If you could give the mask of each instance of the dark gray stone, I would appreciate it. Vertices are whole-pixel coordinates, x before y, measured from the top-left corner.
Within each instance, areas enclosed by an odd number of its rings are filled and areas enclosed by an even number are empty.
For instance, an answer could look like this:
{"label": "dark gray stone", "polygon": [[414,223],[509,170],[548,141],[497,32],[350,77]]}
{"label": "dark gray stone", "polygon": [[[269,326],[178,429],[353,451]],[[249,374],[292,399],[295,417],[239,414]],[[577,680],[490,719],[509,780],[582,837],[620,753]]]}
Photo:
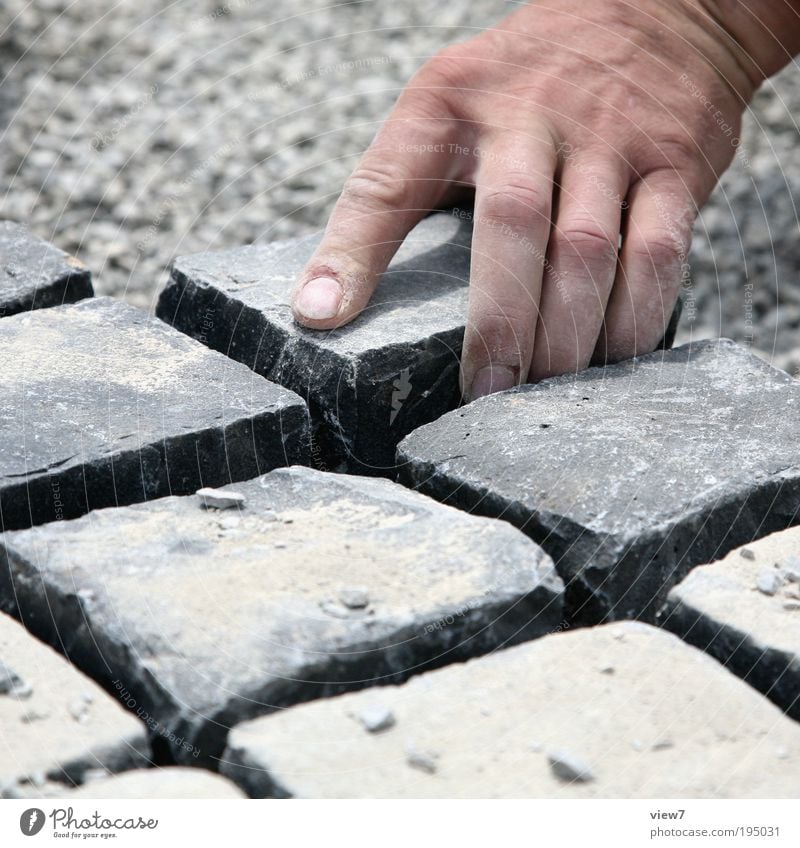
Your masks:
{"label": "dark gray stone", "polygon": [[[719,561],[697,567],[678,585],[672,589],[659,616],[659,623],[693,645],[708,652],[736,674],[768,697],[794,719],[800,720],[800,527],[767,536],[745,549],[735,550]],[[742,557],[742,550],[747,550],[750,556]]]}
{"label": "dark gray stone", "polygon": [[9,221],[0,221],[0,318],[21,312],[73,302],[93,296],[93,290],[90,272],[79,260],[34,235],[23,225]]}
{"label": "dark gray stone", "polygon": [[[395,446],[406,434],[459,405],[458,371],[467,307],[472,220],[470,210],[455,210],[427,216],[408,236],[383,277],[367,309],[354,322],[338,330],[321,332],[302,328],[293,321],[289,303],[296,278],[322,237],[318,236],[177,258],[173,264],[170,281],[161,295],[156,314],[180,330],[243,363],[264,376],[295,391],[308,402],[315,425],[314,461],[321,470],[344,468],[361,474],[394,476]],[[664,344],[671,345],[681,306],[677,306]]]}
{"label": "dark gray stone", "polygon": [[178,258],[173,264],[170,282],[161,295],[156,314],[168,323],[298,393],[308,402],[317,430],[315,460],[321,470],[345,467],[362,474],[392,474],[397,441],[416,427],[434,419],[459,403],[458,366],[466,313],[471,223],[446,212],[426,217],[407,238],[383,278],[367,310],[347,327],[328,332],[307,330],[294,323],[289,304],[296,277],[320,240],[319,236]]}
{"label": "dark gray stone", "polygon": [[[199,496],[169,498],[128,507],[94,512],[78,520],[4,534],[0,559],[0,600],[36,634],[65,651],[72,661],[144,715],[150,729],[164,737],[180,762],[209,761],[222,753],[228,728],[241,720],[288,705],[350,689],[400,681],[424,669],[456,661],[557,629],[562,620],[562,585],[548,557],[530,540],[507,524],[463,514],[387,480],[347,477],[295,466],[230,487],[247,498],[237,515],[201,508]],[[342,586],[362,585],[371,599],[368,608],[349,609],[336,600]]]}
{"label": "dark gray stone", "polygon": [[309,439],[307,410],[300,398],[136,309],[109,299],[91,299],[72,305],[20,314],[0,321],[0,348],[3,352],[0,387],[0,528],[8,530],[80,515],[93,508],[129,503],[175,493],[192,493],[204,485],[215,486],[255,476],[278,466],[307,460]]}
{"label": "dark gray stone", "polygon": [[550,553],[567,585],[568,609],[574,618],[585,621],[641,617],[651,621],[671,588],[696,564],[713,560],[736,546],[796,522],[800,488],[800,384],[727,340],[701,342],[603,369],[596,369],[485,398],[414,432],[397,449],[401,480],[441,500],[481,514],[504,518],[525,531]]}

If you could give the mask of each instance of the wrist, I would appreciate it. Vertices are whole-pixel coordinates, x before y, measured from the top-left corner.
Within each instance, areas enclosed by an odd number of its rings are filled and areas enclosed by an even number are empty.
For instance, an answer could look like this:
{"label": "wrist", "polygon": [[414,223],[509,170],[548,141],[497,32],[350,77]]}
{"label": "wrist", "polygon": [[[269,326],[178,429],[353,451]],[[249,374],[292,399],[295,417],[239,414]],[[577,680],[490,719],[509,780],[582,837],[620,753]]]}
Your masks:
{"label": "wrist", "polygon": [[698,14],[705,16],[707,25],[734,54],[739,65],[750,80],[754,90],[765,79],[778,71],[790,62],[792,58],[800,52],[800,0],[681,0],[696,7]]}

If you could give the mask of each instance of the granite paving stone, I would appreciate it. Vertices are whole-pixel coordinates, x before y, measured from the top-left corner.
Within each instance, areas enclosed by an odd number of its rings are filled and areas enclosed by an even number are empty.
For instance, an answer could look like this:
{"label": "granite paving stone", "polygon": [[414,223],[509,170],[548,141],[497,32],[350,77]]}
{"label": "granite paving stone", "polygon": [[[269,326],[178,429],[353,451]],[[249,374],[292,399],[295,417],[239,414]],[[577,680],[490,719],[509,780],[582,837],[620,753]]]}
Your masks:
{"label": "granite paving stone", "polygon": [[31,233],[24,225],[9,221],[0,221],[0,318],[21,312],[64,304],[92,297],[93,290],[90,272],[79,260]]}
{"label": "granite paving stone", "polygon": [[[170,280],[160,297],[157,313],[163,320],[301,395],[308,402],[315,425],[314,460],[321,470],[345,469],[362,474],[393,476],[397,441],[417,427],[434,420],[459,404],[458,369],[467,309],[472,216],[468,209],[458,209],[429,215],[410,233],[382,278],[369,306],[353,323],[334,331],[310,331],[294,323],[289,298],[297,277],[321,238],[316,236],[177,258],[172,267]],[[670,346],[681,309],[677,307],[664,343]]]}
{"label": "granite paving stone", "polygon": [[[174,497],[121,508],[100,510],[76,520],[7,533],[0,537],[0,602],[39,637],[63,650],[78,666],[118,696],[162,740],[179,763],[210,763],[222,753],[228,729],[239,721],[292,704],[346,690],[400,681],[418,672],[542,635],[563,626],[562,585],[549,558],[526,536],[504,522],[469,516],[387,480],[342,476],[294,466],[225,488],[245,496],[243,506],[221,511],[203,506],[202,496]],[[343,592],[356,587],[363,593],[356,605]],[[385,717],[373,723],[376,729],[391,722]]]}
{"label": "granite paving stone", "polygon": [[61,797],[69,800],[120,799],[186,799],[229,800],[245,798],[244,794],[237,786],[227,779],[204,769],[183,767],[163,767],[159,768],[138,769],[121,774],[93,780],[75,789],[59,788],[49,785],[42,797]]}
{"label": "granite paving stone", "polygon": [[297,395],[268,381],[131,306],[100,297],[61,307],[21,314],[0,321],[0,348],[3,352],[0,380],[0,529],[8,530],[75,517],[95,508],[135,502],[171,494],[192,493],[203,486],[216,486],[256,476],[278,466],[309,461],[308,409]]}
{"label": "granite paving stone", "polygon": [[766,536],[746,548],[736,549],[717,562],[697,567],[679,584],[671,590],[659,617],[660,623],[693,645],[706,651],[773,701],[795,719],[800,720],[800,527]]}
{"label": "granite paving stone", "polygon": [[[640,622],[621,622],[554,635],[416,677],[402,685],[328,698],[241,724],[232,730],[220,769],[253,797],[341,798],[796,798],[800,788],[800,728],[767,700],[707,656],[671,634]],[[365,709],[390,709],[396,721],[380,733],[371,732],[359,720]]]}
{"label": "granite paving stone", "polygon": [[49,647],[30,635],[20,623],[0,612],[0,798],[26,797],[46,782],[80,784],[90,770],[101,768],[111,773],[148,765],[149,749],[144,725],[118,702]]}
{"label": "granite paving stone", "polygon": [[800,489],[800,383],[727,340],[707,340],[604,368],[598,368],[483,398],[411,433],[398,447],[399,480],[445,502],[482,514],[503,518],[521,528],[549,552],[566,581],[569,614],[583,623],[637,617],[652,621],[669,591],[693,566],[719,558],[734,547],[797,522]]}
{"label": "granite paving stone", "polygon": [[468,220],[443,212],[425,218],[404,241],[365,312],[349,325],[331,332],[310,331],[294,323],[289,300],[298,274],[320,240],[315,236],[175,259],[169,282],[161,295],[156,314],[170,324],[300,394],[308,403],[316,425],[317,467],[347,468],[358,473],[392,475],[396,444],[403,435],[458,405],[458,365],[466,312],[471,226]]}

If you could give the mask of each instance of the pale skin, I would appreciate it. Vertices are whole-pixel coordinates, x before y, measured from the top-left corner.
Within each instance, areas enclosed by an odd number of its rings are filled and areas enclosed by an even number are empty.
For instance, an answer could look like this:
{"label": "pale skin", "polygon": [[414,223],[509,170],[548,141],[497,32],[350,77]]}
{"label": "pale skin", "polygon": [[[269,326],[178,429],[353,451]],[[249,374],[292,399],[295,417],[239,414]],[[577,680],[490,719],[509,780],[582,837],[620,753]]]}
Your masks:
{"label": "pale skin", "polygon": [[682,285],[694,218],[736,153],[741,115],[757,86],[800,52],[800,0],[545,0],[520,7],[495,27],[435,55],[413,77],[346,184],[330,218],[322,242],[301,275],[292,301],[296,321],[313,329],[331,329],[350,322],[366,308],[380,276],[406,235],[430,210],[474,201],[468,320],[461,363],[461,389],[466,401],[521,384],[647,353],[660,342]]}

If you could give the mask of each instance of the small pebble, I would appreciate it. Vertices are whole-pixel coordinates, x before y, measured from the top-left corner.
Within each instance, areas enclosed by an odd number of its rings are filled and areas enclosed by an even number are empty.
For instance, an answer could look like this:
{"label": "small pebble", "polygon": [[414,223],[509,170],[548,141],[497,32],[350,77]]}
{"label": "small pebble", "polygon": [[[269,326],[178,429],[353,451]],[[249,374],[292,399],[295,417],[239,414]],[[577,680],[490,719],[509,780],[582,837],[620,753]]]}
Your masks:
{"label": "small pebble", "polygon": [[600,674],[611,675],[615,673],[615,668],[609,665],[599,668]]}
{"label": "small pebble", "polygon": [[240,507],[245,504],[246,500],[244,495],[234,492],[206,487],[200,489],[195,493],[200,497],[202,505],[206,508],[225,509],[235,507]]}
{"label": "small pebble", "polygon": [[420,751],[409,745],[406,749],[406,761],[409,766],[430,775],[436,774],[437,769],[437,765],[436,761],[438,754],[431,752]]}
{"label": "small pebble", "polygon": [[371,733],[378,733],[387,730],[395,725],[396,721],[395,717],[391,709],[385,706],[379,705],[372,705],[361,710],[358,715],[358,719],[366,730]]}
{"label": "small pebble", "polygon": [[670,738],[665,738],[659,740],[653,744],[652,749],[653,751],[666,750],[674,747],[674,743]]}
{"label": "small pebble", "polygon": [[762,570],[758,576],[756,583],[757,589],[764,594],[770,596],[774,596],[781,587],[783,581],[781,574],[774,571]]}
{"label": "small pebble", "polygon": [[797,556],[791,555],[783,566],[782,570],[785,579],[792,583],[800,584],[800,560]]}
{"label": "small pebble", "polygon": [[339,604],[327,599],[319,602],[320,609],[326,614],[334,618],[341,619],[347,619],[351,618],[348,610]]}
{"label": "small pebble", "polygon": [[68,706],[68,712],[75,721],[82,724],[87,722],[89,717],[89,707],[94,699],[89,693],[83,693],[79,698],[71,702]]}
{"label": "small pebble", "polygon": [[347,587],[340,590],[339,594],[339,598],[342,604],[349,609],[365,609],[369,604],[369,596],[367,590],[361,587]]}
{"label": "small pebble", "polygon": [[0,660],[0,696],[5,695],[15,699],[25,699],[31,696],[33,692],[32,687],[15,673],[10,667]]}
{"label": "small pebble", "polygon": [[745,547],[739,550],[739,555],[743,558],[747,560],[755,560],[755,556],[754,552],[750,549]]}
{"label": "small pebble", "polygon": [[49,718],[50,713],[44,712],[40,712],[36,710],[29,710],[20,717],[20,721],[25,724],[29,724]]}
{"label": "small pebble", "polygon": [[589,782],[594,780],[594,775],[590,767],[583,761],[568,752],[559,751],[548,754],[548,760],[552,772],[556,778],[565,782]]}
{"label": "small pebble", "polygon": [[783,608],[788,611],[793,611],[800,610],[800,600],[788,600],[783,603]]}

